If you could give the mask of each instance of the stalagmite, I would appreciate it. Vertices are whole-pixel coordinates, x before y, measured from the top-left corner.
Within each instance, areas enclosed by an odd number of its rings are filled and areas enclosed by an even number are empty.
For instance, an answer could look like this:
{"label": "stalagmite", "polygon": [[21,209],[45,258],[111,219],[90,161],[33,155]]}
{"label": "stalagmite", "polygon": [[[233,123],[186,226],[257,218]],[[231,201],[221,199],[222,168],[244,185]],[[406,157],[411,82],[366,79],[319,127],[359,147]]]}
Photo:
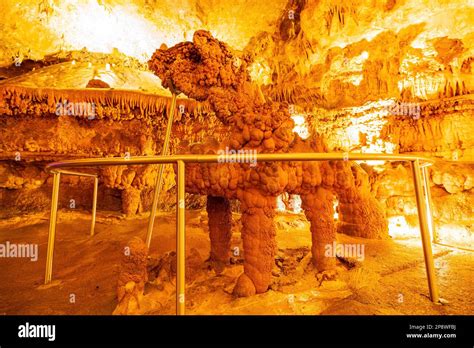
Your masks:
{"label": "stalagmite", "polygon": [[239,278],[233,291],[236,296],[250,296],[256,293],[261,293],[267,291],[272,279],[272,269],[274,265],[274,258],[276,245],[275,238],[275,229],[273,218],[275,214],[276,202],[276,197],[267,196],[256,190],[248,190],[240,193],[242,216],[242,235],[244,251],[244,272]]}
{"label": "stalagmite", "polygon": [[326,256],[326,247],[335,241],[336,233],[336,228],[334,220],[334,207],[333,209],[334,194],[328,190],[320,187],[313,193],[302,195],[302,207],[309,222],[312,238],[312,245],[311,250],[313,263],[317,270],[321,272],[335,268],[336,261],[334,257]]}
{"label": "stalagmite", "polygon": [[[208,101],[222,123],[229,126],[227,139],[219,143],[210,141],[194,153],[216,153],[222,156],[218,164],[188,164],[186,172],[186,187],[189,192],[240,200],[242,204],[242,213],[244,252],[244,273],[238,280],[234,293],[239,296],[245,296],[266,291],[270,283],[275,243],[273,221],[276,197],[283,192],[304,195],[311,191],[318,192],[324,203],[307,197],[306,209],[314,220],[312,226],[314,259],[319,262],[318,269],[325,271],[335,264],[321,257],[322,243],[333,243],[335,236],[334,222],[325,221],[320,224],[308,205],[308,201],[328,209],[328,219],[332,219],[332,200],[326,190],[338,193],[351,189],[359,194],[360,188],[356,186],[349,163],[327,162],[295,162],[290,166],[283,162],[257,163],[251,154],[275,152],[326,152],[326,147],[318,134],[305,141],[293,132],[294,124],[290,114],[288,104],[262,100],[259,88],[250,82],[245,62],[238,67],[233,64],[235,56],[227,45],[213,38],[210,33],[202,30],[194,33],[193,42],[182,43],[168,49],[156,50],[148,65],[161,79],[166,87],[177,88],[187,95],[200,101]],[[381,208],[374,204],[364,204],[363,216],[372,214],[374,222],[373,231],[380,236],[388,234],[383,213],[373,212]],[[361,200],[369,199],[370,193],[366,196],[361,195]],[[323,236],[317,238],[320,229]],[[364,225],[362,218],[358,223]],[[238,157],[242,153],[246,156]]]}
{"label": "stalagmite", "polygon": [[232,214],[229,200],[223,197],[207,196],[207,207],[209,229],[211,244],[211,248],[210,259],[216,271],[221,272],[223,268],[229,261],[231,244],[230,246],[232,234],[231,228],[232,226]]}
{"label": "stalagmite", "polygon": [[129,188],[122,190],[122,211],[127,215],[133,215],[137,213],[139,208],[141,191],[138,189],[133,187],[129,187]]}

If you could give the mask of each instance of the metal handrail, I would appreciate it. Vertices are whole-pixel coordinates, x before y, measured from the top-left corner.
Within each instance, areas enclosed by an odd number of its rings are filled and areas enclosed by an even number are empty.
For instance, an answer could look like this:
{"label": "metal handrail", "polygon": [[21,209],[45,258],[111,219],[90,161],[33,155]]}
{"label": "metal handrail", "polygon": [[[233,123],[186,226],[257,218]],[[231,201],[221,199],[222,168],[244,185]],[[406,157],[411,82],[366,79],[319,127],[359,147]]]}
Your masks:
{"label": "metal handrail", "polygon": [[57,225],[57,213],[59,193],[60,174],[67,175],[89,177],[94,178],[93,202],[92,207],[92,215],[90,232],[90,236],[94,236],[96,217],[98,186],[98,175],[94,174],[84,173],[66,170],[61,170],[60,173],[55,173],[53,180],[52,205],[50,215],[48,241],[48,251],[46,265],[45,280],[45,284],[51,282],[52,274],[52,268],[53,260],[52,255],[54,251],[55,233]]}
{"label": "metal handrail", "polygon": [[[154,218],[156,214],[157,206],[159,201],[163,180],[164,168],[164,164],[159,164],[158,175],[156,179],[155,186],[154,194],[151,209],[151,213],[150,218],[148,222],[147,231],[146,244],[148,248],[150,247],[152,234],[154,223]],[[170,111],[168,115],[168,119],[164,142],[162,149],[162,156],[168,155],[170,138],[176,104],[177,94],[173,93],[171,102]]]}
{"label": "metal handrail", "polygon": [[[159,164],[177,164],[178,169],[177,176],[177,284],[176,300],[178,315],[185,314],[185,169],[185,163],[221,163],[223,155],[213,154],[201,155],[189,154],[181,155],[159,156],[141,156],[125,158],[92,158],[73,160],[68,160],[51,163],[46,166],[46,171],[54,174],[47,258],[45,277],[45,284],[51,282],[57,215],[59,186],[61,173],[73,173],[66,169],[97,166],[132,165]],[[338,160],[349,161],[364,160],[407,161],[411,163],[416,197],[422,243],[430,297],[433,302],[439,303],[438,288],[436,282],[435,272],[430,235],[434,235],[434,229],[431,211],[431,200],[425,167],[432,165],[436,161],[432,159],[419,156],[409,155],[377,154],[349,153],[293,153],[253,154],[251,158],[259,162],[290,161],[327,161]],[[224,163],[233,159],[231,154],[224,157]],[[150,219],[154,219],[156,211],[152,209]]]}
{"label": "metal handrail", "polygon": [[[72,168],[98,166],[129,165],[162,164],[171,164],[180,161],[187,163],[217,163],[224,156],[217,154],[208,154],[204,155],[194,154],[179,154],[181,155],[157,156],[137,156],[126,158],[119,157],[99,158],[90,158],[74,160],[67,160],[51,163],[46,166],[46,171],[53,172],[63,168]],[[409,161],[412,162],[417,160],[423,162],[422,166],[428,166],[435,163],[434,159],[419,156],[409,155],[380,154],[364,153],[347,153],[342,152],[334,153],[315,153],[317,152],[305,153],[268,153],[253,154],[252,157],[258,162],[287,161],[317,161],[340,160],[350,161],[361,160]],[[226,155],[224,159],[232,159],[232,155]]]}

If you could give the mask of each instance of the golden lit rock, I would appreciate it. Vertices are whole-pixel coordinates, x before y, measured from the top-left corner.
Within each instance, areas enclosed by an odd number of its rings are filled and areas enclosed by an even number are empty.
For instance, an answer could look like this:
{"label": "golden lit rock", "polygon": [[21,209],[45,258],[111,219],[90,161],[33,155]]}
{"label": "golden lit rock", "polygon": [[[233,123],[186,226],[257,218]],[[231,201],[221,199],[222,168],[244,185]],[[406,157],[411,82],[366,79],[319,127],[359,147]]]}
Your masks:
{"label": "golden lit rock", "polygon": [[[472,314],[474,227],[474,75],[474,8],[472,1],[364,0],[278,0],[274,1],[172,0],[3,0],[0,5],[0,162],[0,312],[8,314],[176,314],[181,305],[190,314]],[[158,164],[130,165],[130,159],[160,155],[165,147],[166,128],[172,118],[168,154],[219,155],[218,163],[185,163],[185,201],[177,201],[176,165],[165,165],[150,249],[143,241],[159,175]],[[118,166],[74,167],[85,174],[97,174],[98,182],[94,234],[90,226],[94,194],[94,177],[60,174],[57,225],[54,225],[53,176],[44,170],[48,162],[111,157],[124,159]],[[52,282],[39,286],[43,270],[11,256],[10,244],[25,243],[38,246],[40,263],[56,239]],[[413,169],[409,162],[385,159],[348,161],[349,154],[416,155],[435,161],[421,171],[420,201],[416,200]],[[343,153],[343,160],[258,162],[256,154],[290,155],[301,153]],[[177,262],[176,211],[185,206],[185,266]],[[436,306],[429,302],[434,288],[424,289],[427,273],[450,305]],[[178,289],[186,270],[184,293]],[[47,238],[52,227],[57,226],[54,238]],[[427,219],[419,218],[425,203]],[[79,302],[60,302],[69,296]],[[420,228],[425,238],[421,251]]]}

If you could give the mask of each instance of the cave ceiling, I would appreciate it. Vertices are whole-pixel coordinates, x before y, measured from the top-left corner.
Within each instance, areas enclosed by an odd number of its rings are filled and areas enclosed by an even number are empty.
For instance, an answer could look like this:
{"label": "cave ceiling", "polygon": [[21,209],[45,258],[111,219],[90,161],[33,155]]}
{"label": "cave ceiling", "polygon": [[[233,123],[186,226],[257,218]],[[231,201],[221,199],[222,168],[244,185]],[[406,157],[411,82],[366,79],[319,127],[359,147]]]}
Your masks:
{"label": "cave ceiling", "polygon": [[[251,57],[250,75],[273,100],[283,100],[302,105],[319,105],[329,108],[361,105],[368,101],[387,99],[426,100],[470,94],[473,88],[472,69],[474,53],[474,2],[463,0],[358,0],[276,0],[269,2],[250,0],[231,1],[219,0],[133,0],[2,0],[0,7],[0,66],[10,66],[16,62],[45,60],[52,55],[67,60],[66,52],[82,52],[82,57],[95,53],[124,57],[138,63],[134,67],[142,70],[154,50],[164,44],[170,46],[182,41],[191,40],[195,29],[209,29],[215,37],[226,42],[235,50]],[[141,89],[140,82],[133,86],[133,81],[125,87]]]}

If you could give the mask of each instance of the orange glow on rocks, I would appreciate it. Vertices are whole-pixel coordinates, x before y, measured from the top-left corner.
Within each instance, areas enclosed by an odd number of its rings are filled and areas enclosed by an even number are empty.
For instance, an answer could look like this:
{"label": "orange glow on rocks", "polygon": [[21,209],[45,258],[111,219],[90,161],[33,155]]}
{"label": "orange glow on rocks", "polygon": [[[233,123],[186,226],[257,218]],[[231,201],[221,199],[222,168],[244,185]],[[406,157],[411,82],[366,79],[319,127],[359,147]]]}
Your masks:
{"label": "orange glow on rocks", "polygon": [[[148,315],[201,314],[366,314],[460,315],[474,313],[472,272],[474,241],[474,8],[472,1],[454,0],[275,0],[270,3],[253,0],[1,0],[0,5],[0,263],[0,312],[9,314],[144,314]],[[54,177],[44,169],[49,162],[90,158],[122,158],[120,165],[77,168],[98,179],[66,173]],[[171,130],[168,153],[196,160],[184,166],[185,196],[174,165],[137,164],[133,159],[161,155],[167,130]],[[402,155],[393,161],[351,161],[349,153]],[[329,153],[342,160],[298,160],[301,153]],[[28,262],[6,249],[19,250],[39,250]],[[158,207],[154,230],[146,230],[154,200]],[[449,300],[449,306],[435,306],[434,284],[439,285],[440,298]],[[405,155],[420,156],[421,173],[407,161]],[[425,220],[417,208],[420,202],[430,203]],[[73,289],[78,303],[68,302],[67,289]],[[91,212],[95,212],[95,234],[90,235]],[[216,155],[217,161],[205,162],[202,155]],[[47,222],[50,215],[54,220],[57,197],[57,225]],[[414,186],[414,172],[424,183]],[[47,266],[29,262],[42,261],[49,254]],[[326,252],[339,246],[343,253]],[[162,168],[163,181],[156,186]]]}

